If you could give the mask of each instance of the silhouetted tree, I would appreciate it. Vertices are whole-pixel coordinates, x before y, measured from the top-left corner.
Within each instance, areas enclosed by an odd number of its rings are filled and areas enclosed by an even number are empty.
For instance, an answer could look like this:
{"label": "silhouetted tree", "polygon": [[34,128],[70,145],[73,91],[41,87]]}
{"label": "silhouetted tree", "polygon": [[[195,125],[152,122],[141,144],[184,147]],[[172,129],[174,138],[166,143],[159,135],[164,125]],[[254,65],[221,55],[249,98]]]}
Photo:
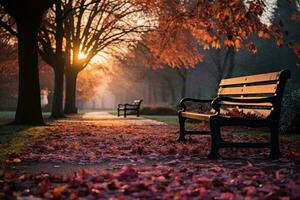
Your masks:
{"label": "silhouetted tree", "polygon": [[[88,2],[88,5],[84,6],[86,2],[83,0],[73,1],[75,0],[67,0],[64,4],[65,9],[70,11],[68,12],[64,21],[66,44],[66,67],[65,71],[66,83],[66,93],[65,106],[64,110],[66,114],[77,113],[76,102],[76,81],[79,72],[83,70],[98,53],[116,47],[122,49],[122,44],[128,44],[134,42],[138,39],[139,34],[149,30],[150,27],[148,21],[144,14],[142,5],[135,4],[134,1],[124,0],[113,0]],[[143,23],[139,23],[138,20],[143,20]],[[73,7],[78,8],[72,10]]]}
{"label": "silhouetted tree", "polygon": [[47,17],[47,21],[44,22],[40,31],[39,36],[39,41],[38,39],[40,45],[39,52],[44,61],[52,67],[54,71],[54,91],[52,105],[51,114],[50,118],[60,118],[64,117],[63,106],[64,68],[65,70],[65,52],[63,48],[64,29],[63,24],[63,17],[64,19],[63,12],[61,2],[55,2],[54,11],[49,13]]}
{"label": "silhouetted tree", "polygon": [[[41,111],[40,90],[38,67],[38,55],[37,36],[43,16],[46,11],[56,0],[29,0],[25,1],[13,0],[0,0],[0,4],[9,15],[13,17],[16,23],[17,30],[18,46],[19,74],[19,80],[18,103],[15,118],[15,123],[18,124],[40,125],[44,123]],[[9,27],[5,27],[9,30]]]}
{"label": "silhouetted tree", "polygon": [[183,98],[187,96],[187,85],[188,73],[188,69],[186,68],[177,68],[176,71],[181,80],[181,91],[180,95],[182,99]]}

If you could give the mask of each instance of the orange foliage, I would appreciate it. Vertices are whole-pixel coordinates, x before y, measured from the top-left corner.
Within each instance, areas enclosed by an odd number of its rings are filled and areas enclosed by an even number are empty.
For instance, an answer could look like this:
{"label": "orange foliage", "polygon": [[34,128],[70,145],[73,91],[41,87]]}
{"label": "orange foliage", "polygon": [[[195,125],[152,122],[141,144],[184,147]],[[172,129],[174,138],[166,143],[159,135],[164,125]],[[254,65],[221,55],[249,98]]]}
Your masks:
{"label": "orange foliage", "polygon": [[17,64],[16,60],[15,60],[9,58],[5,59],[1,58],[0,63],[0,91],[5,91],[10,93],[11,95],[16,97],[18,92],[18,81],[17,83],[18,77],[18,71]]}
{"label": "orange foliage", "polygon": [[[300,59],[300,43],[289,43],[289,47],[291,48],[293,52],[296,56],[298,59],[299,61]],[[299,63],[298,62],[298,67],[300,67]]]}
{"label": "orange foliage", "polygon": [[155,31],[146,33],[143,38],[143,44],[146,48],[148,52],[145,60],[148,66],[155,68],[161,68],[165,66],[176,67],[194,67],[199,62],[203,60],[203,57],[199,50],[199,45],[196,39],[193,35],[191,29],[184,20],[186,8],[189,4],[189,2],[184,2],[177,0],[172,1],[166,0],[136,0],[142,3],[144,3],[151,15],[155,15],[156,23]]}
{"label": "orange foliage", "polygon": [[257,49],[255,45],[253,43],[249,43],[247,46],[249,50],[250,51],[254,53],[257,53]]}
{"label": "orange foliage", "polygon": [[[291,42],[288,44],[289,48],[291,48],[293,52],[296,56],[299,62],[300,62],[300,43]],[[299,26],[300,20],[300,15],[299,10],[298,12],[294,12],[291,16],[291,20],[298,24]],[[300,67],[300,65],[298,62],[298,67]]]}
{"label": "orange foliage", "polygon": [[77,92],[77,100],[82,101],[86,101],[94,97],[97,87],[101,84],[102,74],[98,72],[94,69],[88,68],[90,69],[86,69],[81,72],[80,73],[78,77],[76,90]]}
{"label": "orange foliage", "polygon": [[[203,46],[204,49],[215,48],[219,48],[223,45],[228,48],[233,47],[238,50],[244,46],[243,44],[253,33],[263,39],[267,39],[274,37],[278,46],[281,46],[283,42],[280,28],[275,25],[269,26],[261,22],[260,18],[262,15],[266,6],[265,1],[259,0],[250,0],[246,3],[242,0],[220,0],[216,1],[202,0],[189,0],[183,1],[177,0],[173,1],[161,0],[154,0],[155,4],[158,8],[164,12],[159,16],[160,22],[165,21],[167,25],[177,28],[179,27],[183,29],[191,30],[191,32],[195,37]],[[253,43],[245,45],[252,47],[248,49],[254,53],[257,51]]]}
{"label": "orange foliage", "polygon": [[300,14],[298,13],[293,13],[291,16],[291,20],[297,23],[300,23]]}
{"label": "orange foliage", "polygon": [[152,67],[162,67],[166,65],[173,67],[194,67],[198,62],[202,61],[203,57],[199,51],[197,42],[188,29],[175,29],[175,30],[163,32],[153,32],[148,34],[144,39],[145,43],[149,49],[152,55],[153,60],[152,61]]}

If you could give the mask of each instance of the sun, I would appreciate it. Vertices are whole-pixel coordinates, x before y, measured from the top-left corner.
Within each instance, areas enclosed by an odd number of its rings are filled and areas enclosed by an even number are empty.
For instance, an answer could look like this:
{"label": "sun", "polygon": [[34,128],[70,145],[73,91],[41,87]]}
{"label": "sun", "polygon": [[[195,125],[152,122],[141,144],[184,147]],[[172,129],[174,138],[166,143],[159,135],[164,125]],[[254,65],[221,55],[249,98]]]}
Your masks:
{"label": "sun", "polygon": [[81,51],[78,55],[78,59],[81,60],[86,58],[87,56],[88,55],[82,52]]}

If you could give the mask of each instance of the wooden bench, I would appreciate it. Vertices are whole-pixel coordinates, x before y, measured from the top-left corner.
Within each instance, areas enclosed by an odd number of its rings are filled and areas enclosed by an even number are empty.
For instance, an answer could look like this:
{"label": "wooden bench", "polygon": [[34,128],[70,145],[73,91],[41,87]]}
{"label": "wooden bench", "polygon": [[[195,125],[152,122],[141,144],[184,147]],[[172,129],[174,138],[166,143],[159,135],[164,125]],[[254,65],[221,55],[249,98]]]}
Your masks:
{"label": "wooden bench", "polygon": [[127,111],[131,111],[132,113],[132,111],[136,113],[137,117],[139,117],[140,113],[140,107],[143,100],[141,99],[139,100],[134,100],[132,104],[118,104],[118,116],[120,116],[120,112],[122,111],[124,112],[124,116],[125,118],[128,114],[132,114],[131,113],[127,113]]}
{"label": "wooden bench", "polygon": [[[177,141],[185,141],[185,134],[211,134],[211,147],[208,156],[209,159],[216,159],[220,157],[219,153],[219,149],[223,147],[241,147],[264,148],[270,148],[270,159],[276,159],[280,156],[279,139],[279,124],[281,107],[281,103],[286,82],[290,76],[290,72],[287,70],[283,70],[283,71],[261,74],[231,78],[221,80],[216,98],[212,100],[205,100],[186,98],[182,99],[180,103],[181,110],[178,112],[180,132]],[[223,126],[237,126],[270,127],[270,141],[266,143],[242,143],[230,142],[222,140],[220,128]],[[210,131],[191,131],[185,130],[185,123],[186,119],[191,119],[203,121],[208,121],[210,126]],[[211,103],[212,111],[211,113],[199,113],[187,111],[187,102]]]}

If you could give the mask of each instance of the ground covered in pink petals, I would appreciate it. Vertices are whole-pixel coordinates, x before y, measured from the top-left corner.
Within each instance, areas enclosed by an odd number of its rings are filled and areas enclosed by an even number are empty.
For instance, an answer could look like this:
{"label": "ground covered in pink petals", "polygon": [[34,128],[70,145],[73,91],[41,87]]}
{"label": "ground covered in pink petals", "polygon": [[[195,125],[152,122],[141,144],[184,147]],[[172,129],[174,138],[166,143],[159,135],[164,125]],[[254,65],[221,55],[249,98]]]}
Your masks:
{"label": "ground covered in pink petals", "polygon": [[[215,161],[207,160],[206,156],[209,150],[210,136],[192,136],[187,143],[176,143],[178,127],[168,125],[132,125],[120,124],[118,120],[91,120],[71,119],[54,122],[43,128],[43,135],[34,138],[34,142],[18,153],[13,153],[8,155],[5,169],[0,171],[0,198],[15,199],[15,198],[26,199],[33,197],[51,199],[76,199],[80,198],[95,199],[230,199],[291,199],[300,199],[300,180],[299,157],[300,141],[292,140],[286,136],[281,137],[281,144],[282,158],[275,161],[268,160],[268,149],[221,149],[222,159]],[[224,129],[224,136],[225,140],[250,141],[267,141],[268,135],[261,130],[240,129],[238,134],[236,129]]]}

